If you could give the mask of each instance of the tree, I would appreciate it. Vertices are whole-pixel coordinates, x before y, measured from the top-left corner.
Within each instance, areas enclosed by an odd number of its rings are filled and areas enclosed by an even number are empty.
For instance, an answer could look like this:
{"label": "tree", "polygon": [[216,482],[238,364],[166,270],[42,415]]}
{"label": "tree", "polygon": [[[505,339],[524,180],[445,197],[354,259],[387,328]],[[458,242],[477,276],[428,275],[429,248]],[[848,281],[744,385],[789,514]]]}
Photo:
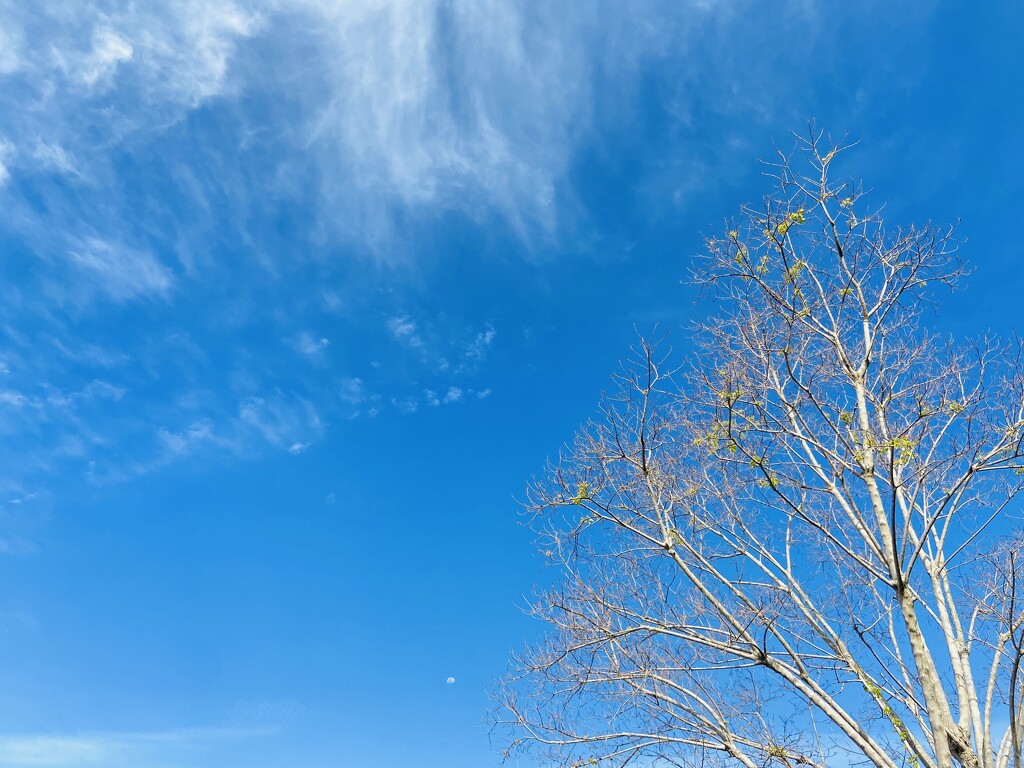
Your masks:
{"label": "tree", "polygon": [[953,230],[930,227],[889,230],[877,210],[866,210],[861,188],[834,181],[832,170],[844,149],[813,132],[767,168],[775,191],[757,208],[746,207],[724,235],[710,239],[694,274],[721,306],[720,314],[699,324],[690,365],[671,369],[665,344],[643,339],[593,421],[531,490],[528,503],[545,551],[564,571],[563,583],[534,600],[533,612],[551,625],[548,638],[518,657],[499,693],[498,727],[505,729],[510,752],[539,752],[564,765],[853,765],[988,768],[1020,768],[1024,718],[1024,559],[1012,501],[1024,484],[1024,380],[1019,343],[954,341],[921,328],[922,311],[964,275]]}

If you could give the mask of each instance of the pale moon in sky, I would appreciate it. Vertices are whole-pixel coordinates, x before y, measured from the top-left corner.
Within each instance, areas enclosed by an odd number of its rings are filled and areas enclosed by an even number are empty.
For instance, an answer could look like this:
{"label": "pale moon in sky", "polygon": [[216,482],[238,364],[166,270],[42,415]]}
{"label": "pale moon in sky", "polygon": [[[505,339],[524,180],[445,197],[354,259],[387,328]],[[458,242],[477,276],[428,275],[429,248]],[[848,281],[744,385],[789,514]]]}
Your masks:
{"label": "pale moon in sky", "polygon": [[447,678],[446,683],[449,685],[454,684],[456,681],[455,677],[451,676]]}

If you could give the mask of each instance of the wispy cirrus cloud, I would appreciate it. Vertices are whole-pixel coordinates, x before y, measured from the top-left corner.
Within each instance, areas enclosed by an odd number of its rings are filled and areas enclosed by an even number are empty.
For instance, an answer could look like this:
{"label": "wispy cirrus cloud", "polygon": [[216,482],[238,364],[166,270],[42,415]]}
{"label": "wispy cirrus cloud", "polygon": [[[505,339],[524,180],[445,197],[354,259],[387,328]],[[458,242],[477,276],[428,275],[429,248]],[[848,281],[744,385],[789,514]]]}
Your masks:
{"label": "wispy cirrus cloud", "polygon": [[100,83],[108,85],[119,64],[130,60],[134,52],[133,46],[125,39],[109,28],[98,28],[94,31],[91,51],[77,62],[77,66],[69,67],[58,52],[58,60],[69,77],[90,88]]}
{"label": "wispy cirrus cloud", "polygon": [[359,405],[366,401],[368,396],[365,385],[362,379],[357,377],[350,377],[342,380],[339,387],[339,397],[342,402],[352,405]]}
{"label": "wispy cirrus cloud", "polygon": [[206,415],[178,428],[162,426],[156,430],[156,444],[148,447],[149,460],[133,464],[132,472],[145,473],[172,462],[198,457],[246,457],[258,454],[265,448],[300,454],[321,436],[324,428],[319,412],[313,404],[301,398],[275,392],[262,396],[250,396],[239,402],[236,415],[219,414],[217,419]]}
{"label": "wispy cirrus cloud", "polygon": [[251,397],[241,403],[239,410],[239,419],[242,424],[258,433],[267,443],[273,446],[295,452],[296,446],[306,446],[322,432],[323,425],[319,415],[313,404],[301,399],[284,397],[280,392],[271,398]]}
{"label": "wispy cirrus cloud", "polygon": [[115,301],[125,301],[145,297],[164,296],[171,290],[173,283],[172,274],[153,254],[129,248],[97,238],[89,238],[68,253],[70,262],[78,271],[82,279],[90,283]]}
{"label": "wispy cirrus cloud", "polygon": [[[613,4],[574,9],[568,14],[542,3],[384,0],[361,1],[191,0],[166,6],[108,1],[85,4],[65,2],[0,5],[0,76],[7,80],[0,129],[10,146],[3,166],[19,174],[62,173],[84,185],[119,185],[118,158],[124,151],[172,153],[174,183],[187,186],[199,204],[226,191],[241,205],[252,197],[244,187],[246,169],[226,167],[212,177],[179,145],[178,125],[200,106],[224,112],[236,150],[258,145],[281,169],[267,178],[271,193],[293,191],[295,180],[309,174],[316,186],[321,230],[389,261],[408,261],[402,233],[407,219],[456,212],[481,220],[496,216],[525,238],[555,236],[560,217],[578,206],[567,175],[592,126],[595,80],[616,72],[614,87],[627,87],[644,58],[656,57],[707,22],[717,7],[694,1],[671,13],[650,7],[628,12]],[[91,226],[108,238],[126,213],[97,200]],[[257,118],[238,109],[239,100],[257,93],[267,100]],[[261,65],[269,55],[276,63],[271,70]]]}
{"label": "wispy cirrus cloud", "polygon": [[[23,475],[40,477],[72,460],[94,482],[128,476],[198,454],[258,454],[261,445],[299,453],[323,433],[323,414],[374,416],[387,409],[410,414],[421,405],[423,384],[436,389],[439,402],[454,403],[452,378],[472,376],[485,358],[495,332],[391,311],[387,330],[413,362],[390,360],[380,371],[337,358],[314,310],[290,311],[280,271],[303,262],[302,241],[287,259],[264,244],[260,223],[301,179],[311,191],[316,236],[390,261],[402,217],[458,212],[473,217],[501,216],[519,232],[552,232],[557,218],[557,188],[588,120],[591,60],[583,39],[594,32],[593,18],[569,28],[542,6],[527,9],[503,0],[485,13],[472,3],[193,1],[160,7],[107,0],[97,3],[0,4],[0,195],[10,211],[0,230],[27,282],[8,286],[0,318],[11,347],[0,418],[12,433]],[[247,334],[260,323],[319,370],[315,378],[282,364],[284,349],[262,349],[258,355],[225,340],[228,352],[209,353],[200,339],[207,327]],[[45,398],[103,378],[126,392],[124,400],[94,398],[58,409]],[[352,300],[320,285],[321,312],[337,312]],[[399,382],[404,370],[423,368],[432,381]],[[169,342],[155,348],[146,330],[156,326]],[[224,129],[216,135],[201,133],[212,115]],[[261,98],[258,118],[241,104]],[[269,55],[280,64],[271,70],[259,64]],[[23,487],[14,470],[7,486]],[[554,76],[570,88],[547,87]]]}
{"label": "wispy cirrus cloud", "polygon": [[406,315],[393,317],[388,319],[387,324],[388,329],[391,334],[396,340],[413,348],[419,350],[424,349],[424,343],[423,339],[418,331],[417,324]]}
{"label": "wispy cirrus cloud", "polygon": [[390,399],[391,405],[398,410],[401,414],[408,415],[414,414],[418,411],[420,402],[418,397],[414,396],[407,396],[403,397]]}
{"label": "wispy cirrus cloud", "polygon": [[167,7],[108,1],[96,3],[54,2],[32,7],[10,2],[0,8],[5,24],[0,43],[0,73],[20,79],[38,99],[32,103],[35,113],[22,116],[30,122],[49,109],[63,110],[71,99],[87,105],[94,94],[118,87],[137,92],[134,106],[131,97],[117,105],[122,119],[111,121],[110,128],[132,128],[129,111],[138,107],[138,97],[145,97],[152,106],[174,103],[188,108],[222,91],[231,57],[239,40],[250,36],[259,26],[259,11],[233,2],[186,1]]}
{"label": "wispy cirrus cloud", "polygon": [[123,742],[114,739],[98,737],[40,736],[10,736],[0,740],[0,759],[8,766],[70,766],[94,764],[108,762],[116,757],[119,752],[123,751]]}
{"label": "wispy cirrus cloud", "polygon": [[0,187],[10,179],[10,172],[8,165],[15,154],[15,147],[11,141],[0,135]]}
{"label": "wispy cirrus cloud", "polygon": [[[403,291],[389,290],[450,257],[444,248],[420,248],[419,230],[448,216],[514,233],[527,259],[533,243],[555,243],[586,216],[573,171],[582,152],[596,151],[594,125],[601,120],[626,133],[647,63],[683,53],[699,40],[728,37],[731,3],[615,4],[557,9],[539,2],[448,0],[191,0],[165,5],[116,1],[0,2],[0,240],[6,254],[0,296],[1,377],[0,425],[10,429],[10,460],[32,475],[57,474],[64,461],[92,462],[89,477],[124,476],[212,450],[251,456],[265,447],[299,451],[319,438],[333,417],[369,416],[485,397],[490,390],[479,381],[498,336],[486,317],[423,310]],[[661,102],[684,124],[695,114],[687,87],[707,74],[728,80],[733,47],[704,45],[715,64],[678,66]],[[94,380],[109,381],[126,395],[58,411],[48,407],[35,423],[17,415],[51,391],[77,392]],[[755,87],[748,98],[727,88],[712,110],[762,114],[786,95]],[[804,4],[792,2],[783,13],[798,16]],[[120,475],[102,468],[121,462]]]}
{"label": "wispy cirrus cloud", "polygon": [[330,346],[330,340],[325,337],[317,337],[306,330],[299,333],[292,343],[295,350],[299,355],[316,364],[323,364],[327,350]]}
{"label": "wispy cirrus cloud", "polygon": [[556,189],[571,159],[573,144],[589,124],[591,58],[584,41],[593,20],[579,15],[571,25],[541,4],[528,8],[512,2],[479,3],[395,2],[309,3],[307,14],[318,18],[322,30],[317,36],[329,74],[325,79],[332,97],[318,108],[307,139],[341,172],[328,178],[345,178],[346,188],[325,181],[324,194],[362,208],[370,237],[388,234],[388,212],[373,204],[374,198],[395,200],[414,210],[428,207],[485,215],[491,206],[519,230],[534,225],[550,230],[556,221]]}
{"label": "wispy cirrus cloud", "polygon": [[487,398],[493,393],[490,388],[481,389],[465,388],[457,386],[449,386],[443,394],[430,389],[423,390],[423,402],[432,407],[445,406],[471,400],[482,400]]}
{"label": "wispy cirrus cloud", "polygon": [[438,372],[450,372],[457,375],[474,372],[485,359],[497,335],[495,327],[490,323],[486,323],[481,331],[468,328],[443,314],[433,320],[421,321],[413,320],[407,313],[388,318],[386,325],[390,336],[400,344],[417,354],[422,361]]}
{"label": "wispy cirrus cloud", "polygon": [[170,456],[177,457],[187,456],[207,445],[219,446],[232,449],[236,446],[232,439],[218,434],[214,422],[206,417],[196,421],[179,431],[174,431],[165,427],[160,427],[157,431],[157,437]]}
{"label": "wispy cirrus cloud", "polygon": [[252,739],[272,734],[276,729],[272,727],[206,727],[144,732],[109,732],[74,734],[0,734],[0,764],[12,768],[24,766],[46,766],[75,768],[88,765],[117,766],[129,766],[141,768],[147,765],[163,765],[170,758],[185,751],[204,750],[226,742]]}

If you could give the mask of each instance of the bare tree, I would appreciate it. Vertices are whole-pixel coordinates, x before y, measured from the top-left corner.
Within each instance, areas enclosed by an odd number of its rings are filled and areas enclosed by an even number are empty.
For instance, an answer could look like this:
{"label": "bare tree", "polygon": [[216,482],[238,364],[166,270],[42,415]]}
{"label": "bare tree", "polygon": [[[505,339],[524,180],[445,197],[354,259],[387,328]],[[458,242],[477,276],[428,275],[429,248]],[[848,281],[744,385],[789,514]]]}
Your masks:
{"label": "bare tree", "polygon": [[887,230],[878,211],[865,210],[861,189],[829,178],[841,148],[813,132],[768,169],[776,186],[761,208],[747,208],[723,236],[710,239],[695,275],[719,301],[720,314],[700,324],[692,364],[672,371],[664,345],[642,339],[596,419],[532,489],[529,503],[545,552],[565,570],[561,585],[536,599],[533,611],[552,626],[547,639],[514,661],[514,672],[500,690],[498,722],[512,754],[536,751],[562,765],[852,765],[990,768],[1020,768],[1024,720],[1024,560],[1011,502],[1024,485],[1024,377],[1019,344],[957,341],[928,333],[918,324],[925,307],[964,274],[953,231],[931,227]]}

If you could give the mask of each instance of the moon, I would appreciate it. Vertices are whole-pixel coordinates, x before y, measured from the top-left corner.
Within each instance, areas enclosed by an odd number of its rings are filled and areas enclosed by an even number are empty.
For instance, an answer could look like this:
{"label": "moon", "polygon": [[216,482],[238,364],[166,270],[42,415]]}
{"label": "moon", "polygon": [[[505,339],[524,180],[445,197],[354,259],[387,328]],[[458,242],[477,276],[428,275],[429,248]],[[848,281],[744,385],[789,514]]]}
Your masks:
{"label": "moon", "polygon": [[455,677],[451,676],[449,676],[446,680],[446,684],[451,685],[455,683],[456,681]]}

